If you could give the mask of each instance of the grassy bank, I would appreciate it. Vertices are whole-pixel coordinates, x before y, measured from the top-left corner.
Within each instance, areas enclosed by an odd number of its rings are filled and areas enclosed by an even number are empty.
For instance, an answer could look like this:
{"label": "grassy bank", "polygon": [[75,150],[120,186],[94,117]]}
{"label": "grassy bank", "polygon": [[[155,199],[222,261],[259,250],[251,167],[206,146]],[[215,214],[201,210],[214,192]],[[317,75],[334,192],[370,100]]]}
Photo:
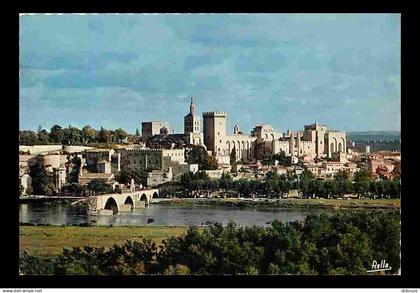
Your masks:
{"label": "grassy bank", "polygon": [[289,208],[316,208],[339,209],[399,209],[400,205],[400,199],[338,199],[299,199],[295,198],[285,199],[272,199],[268,200],[264,199],[253,200],[249,199],[227,198],[199,199],[181,198],[180,198],[156,202],[155,204],[171,206],[181,206],[185,207],[192,206],[221,206],[244,207],[266,207]]}
{"label": "grassy bank", "polygon": [[159,243],[164,239],[171,236],[176,236],[186,232],[188,228],[187,226],[156,226],[108,227],[103,226],[87,227],[82,227],[68,226],[64,227],[58,226],[19,226],[19,249],[21,253],[26,250],[33,254],[41,256],[49,256],[61,253],[64,247],[72,247],[77,246],[79,247],[87,245],[92,246],[100,246],[109,247],[115,244],[121,244],[128,240],[135,240],[139,241],[143,238],[151,238],[154,242]]}

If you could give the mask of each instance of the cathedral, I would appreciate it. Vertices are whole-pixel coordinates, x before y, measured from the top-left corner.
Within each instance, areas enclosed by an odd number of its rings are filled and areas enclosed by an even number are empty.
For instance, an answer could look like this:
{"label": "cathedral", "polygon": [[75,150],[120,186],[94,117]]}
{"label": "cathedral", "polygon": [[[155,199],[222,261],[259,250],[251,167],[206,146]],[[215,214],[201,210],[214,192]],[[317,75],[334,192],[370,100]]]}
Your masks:
{"label": "cathedral", "polygon": [[193,97],[191,97],[190,111],[189,112],[184,118],[184,134],[186,135],[188,144],[197,145],[203,145],[203,134],[201,131],[201,125],[200,116],[196,114],[196,110]]}

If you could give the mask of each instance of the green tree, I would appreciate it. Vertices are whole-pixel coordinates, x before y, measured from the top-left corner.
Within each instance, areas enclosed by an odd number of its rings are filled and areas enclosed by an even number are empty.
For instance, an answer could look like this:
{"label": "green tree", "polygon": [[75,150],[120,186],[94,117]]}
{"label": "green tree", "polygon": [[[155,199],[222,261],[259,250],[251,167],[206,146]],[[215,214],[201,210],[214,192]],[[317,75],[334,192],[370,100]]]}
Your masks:
{"label": "green tree", "polygon": [[80,196],[82,194],[83,190],[83,187],[78,183],[74,182],[70,184],[63,187],[63,190],[66,191],[70,192],[72,195],[76,196]]}
{"label": "green tree", "polygon": [[46,187],[47,183],[47,174],[45,169],[43,165],[39,163],[35,163],[37,164],[31,165],[29,171],[29,175],[32,179],[32,183],[33,193],[38,194],[36,195],[41,195],[45,194]]}
{"label": "green tree", "polygon": [[57,125],[54,125],[50,130],[49,137],[51,142],[62,144],[64,140],[64,132],[61,126]]}
{"label": "green tree", "polygon": [[205,161],[205,162],[202,167],[203,167],[204,170],[217,170],[218,168],[218,164],[215,158],[211,156],[207,155]]}
{"label": "green tree", "polygon": [[236,148],[233,148],[230,155],[230,165],[233,166],[236,162]]}
{"label": "green tree", "polygon": [[117,128],[119,129],[115,130],[115,135],[117,142],[120,142],[125,139],[128,135],[126,131],[121,128]]}
{"label": "green tree", "polygon": [[76,155],[71,155],[73,156],[69,157],[71,164],[71,169],[68,175],[68,182],[71,183],[75,182],[76,184],[78,181],[80,171],[81,163],[81,159]]}
{"label": "green tree", "polygon": [[299,176],[300,180],[310,180],[315,179],[315,177],[313,173],[309,170],[308,169],[304,169],[302,173]]}
{"label": "green tree", "polygon": [[42,129],[41,124],[38,129],[37,135],[38,137],[38,143],[43,144],[48,144],[49,141],[49,137],[48,132],[44,129]]}
{"label": "green tree", "polygon": [[232,176],[228,173],[224,173],[223,171],[221,179],[219,181],[219,185],[222,190],[226,193],[226,191],[232,188],[233,184],[233,180]]}
{"label": "green tree", "polygon": [[362,197],[360,196],[364,196],[368,193],[369,189],[369,181],[358,181],[354,183],[354,189],[357,195],[358,195],[360,199]]}
{"label": "green tree", "polygon": [[135,184],[140,184],[144,186],[147,186],[147,172],[149,172],[152,170],[148,170],[137,168],[131,171],[131,178],[133,178],[135,182]]}
{"label": "green tree", "polygon": [[141,184],[144,186],[148,185],[147,184],[147,172],[149,172],[152,170],[147,170],[138,168],[131,170],[132,169],[129,170],[125,168],[123,168],[117,175],[115,180],[122,184],[129,184],[131,183],[131,179],[134,179],[135,184]]}
{"label": "green tree", "polygon": [[338,172],[334,175],[334,179],[338,181],[350,180],[349,179],[349,173],[343,170],[338,170]]}
{"label": "green tree", "polygon": [[188,275],[190,272],[189,268],[185,265],[177,264],[175,266],[171,265],[164,271],[165,276],[166,275]]}
{"label": "green tree", "polygon": [[368,170],[364,170],[362,169],[355,173],[354,177],[354,181],[357,182],[368,181],[372,180],[372,174]]}
{"label": "green tree", "polygon": [[200,146],[192,146],[190,150],[186,152],[186,162],[190,164],[198,164],[199,169],[202,170],[216,170],[218,167],[217,161],[212,157],[208,155],[208,154],[204,147]]}
{"label": "green tree", "polygon": [[389,192],[390,192],[390,196],[393,198],[400,198],[401,189],[401,185],[400,180],[396,179],[397,180],[392,180]]}
{"label": "green tree", "polygon": [[328,198],[335,197],[338,193],[338,182],[335,180],[329,180],[325,182],[324,186],[325,192]]}
{"label": "green tree", "polygon": [[354,176],[354,189],[356,193],[359,197],[364,196],[369,192],[370,183],[369,182],[373,179],[372,175],[369,171],[365,170],[361,170],[357,172],[356,172]]}
{"label": "green tree", "polygon": [[88,184],[87,188],[92,191],[99,194],[103,194],[112,193],[112,186],[109,184],[103,179],[92,179]]}
{"label": "green tree", "polygon": [[23,130],[25,131],[19,131],[19,143],[22,145],[36,145],[38,142],[38,134],[33,131],[27,130]]}
{"label": "green tree", "polygon": [[132,177],[131,175],[131,171],[128,170],[124,168],[117,174],[116,178],[116,182],[117,181],[122,184],[129,184]]}
{"label": "green tree", "polygon": [[82,137],[82,131],[75,127],[73,127],[69,125],[69,127],[64,129],[63,128],[64,136],[64,143],[67,145],[77,145],[81,143]]}
{"label": "green tree", "polygon": [[96,139],[98,134],[96,130],[91,127],[90,125],[87,125],[82,128],[82,141],[86,143],[94,142]]}
{"label": "green tree", "polygon": [[107,130],[102,127],[101,128],[98,134],[98,142],[105,143],[110,142],[110,131]]}
{"label": "green tree", "polygon": [[280,153],[273,155],[273,159],[278,161],[278,164],[282,166],[291,166],[291,157],[286,156],[285,152],[282,150],[281,149]]}

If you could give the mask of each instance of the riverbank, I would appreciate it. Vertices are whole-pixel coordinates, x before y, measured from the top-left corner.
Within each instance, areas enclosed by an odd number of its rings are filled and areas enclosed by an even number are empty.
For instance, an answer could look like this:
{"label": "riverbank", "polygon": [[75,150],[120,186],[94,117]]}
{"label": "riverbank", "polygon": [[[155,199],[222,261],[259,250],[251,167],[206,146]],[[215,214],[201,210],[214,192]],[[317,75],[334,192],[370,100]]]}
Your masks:
{"label": "riverbank", "polygon": [[19,226],[19,250],[21,254],[26,250],[32,254],[40,256],[49,256],[58,254],[62,252],[64,247],[82,247],[86,245],[93,246],[102,246],[108,248],[115,244],[122,244],[127,240],[140,241],[144,238],[149,238],[157,243],[161,243],[163,239],[173,236],[181,235],[187,231],[188,226],[130,226],[108,227],[100,226],[88,227],[66,226]]}
{"label": "riverbank", "polygon": [[153,204],[168,206],[177,206],[181,207],[196,206],[220,206],[243,207],[264,207],[281,208],[304,209],[310,208],[321,209],[400,209],[400,199],[357,199],[353,198],[345,199],[300,199],[296,198],[284,199],[254,199],[226,198],[175,198],[173,199],[154,199]]}

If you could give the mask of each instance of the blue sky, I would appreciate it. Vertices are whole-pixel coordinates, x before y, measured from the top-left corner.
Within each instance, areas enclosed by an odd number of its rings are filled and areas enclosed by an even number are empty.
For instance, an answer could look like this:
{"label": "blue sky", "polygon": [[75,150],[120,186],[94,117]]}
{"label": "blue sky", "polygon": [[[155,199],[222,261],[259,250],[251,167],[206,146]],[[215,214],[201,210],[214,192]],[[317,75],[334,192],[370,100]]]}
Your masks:
{"label": "blue sky", "polygon": [[82,127],[87,124],[97,128],[101,126],[111,129],[121,127],[133,133],[142,121],[165,120],[178,132],[183,132],[183,117],[188,111],[190,97],[195,96],[197,111],[228,111],[228,130],[232,133],[234,124],[238,124],[242,130],[249,133],[254,125],[263,123],[270,124],[280,131],[303,129],[303,125],[317,121],[332,128],[346,131],[363,130],[400,130],[401,93],[400,70],[400,14],[185,14],[75,15],[21,15],[20,20],[20,129],[37,129],[39,125],[48,129],[55,124]]}

